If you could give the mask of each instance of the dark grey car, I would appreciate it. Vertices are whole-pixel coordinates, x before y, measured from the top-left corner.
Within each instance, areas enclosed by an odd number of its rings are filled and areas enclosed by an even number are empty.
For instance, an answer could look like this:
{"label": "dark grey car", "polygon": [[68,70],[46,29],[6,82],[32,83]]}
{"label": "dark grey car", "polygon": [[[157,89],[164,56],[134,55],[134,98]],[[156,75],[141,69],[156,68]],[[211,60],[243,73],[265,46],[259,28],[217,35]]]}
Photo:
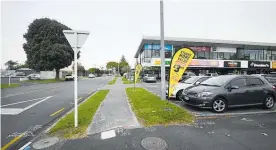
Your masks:
{"label": "dark grey car", "polygon": [[208,79],[198,85],[190,87],[183,91],[181,98],[184,101],[188,104],[194,106],[213,109],[216,112],[221,112],[225,111],[229,107],[236,107],[254,105],[263,105],[264,108],[270,109],[274,107],[276,93],[275,92],[275,87],[268,83],[268,81],[261,77],[245,75],[222,75],[224,76],[219,76]]}

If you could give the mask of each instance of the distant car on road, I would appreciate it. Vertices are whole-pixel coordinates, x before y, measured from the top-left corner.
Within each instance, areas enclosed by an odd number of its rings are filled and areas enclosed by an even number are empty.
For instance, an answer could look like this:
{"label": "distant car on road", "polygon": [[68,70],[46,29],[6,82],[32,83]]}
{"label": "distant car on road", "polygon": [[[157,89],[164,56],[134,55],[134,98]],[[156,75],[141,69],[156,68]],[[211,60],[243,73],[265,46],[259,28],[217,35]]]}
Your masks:
{"label": "distant car on road", "polygon": [[70,75],[66,75],[65,77],[65,81],[73,81],[74,80],[74,76],[72,74]]}
{"label": "distant car on road", "polygon": [[23,72],[17,72],[16,71],[15,76],[25,76],[25,73]]}
{"label": "distant car on road", "polygon": [[147,74],[143,77],[143,81],[146,82],[157,82],[156,75],[154,74]]}
{"label": "distant car on road", "polygon": [[30,80],[39,80],[40,78],[40,74],[31,74],[26,77]]}
{"label": "distant car on road", "polygon": [[[184,89],[185,90],[187,88],[192,86],[195,85],[199,84],[204,81],[212,77],[204,76],[193,76],[189,78],[180,82],[177,84],[175,89],[172,93],[171,97],[174,98],[176,98],[176,100],[180,100],[180,97]],[[167,87],[166,93],[168,96],[168,84]]]}
{"label": "distant car on road", "polygon": [[274,107],[276,94],[275,90],[276,90],[274,86],[267,82],[268,81],[261,77],[246,75],[225,75],[221,76],[213,77],[204,81],[200,85],[193,86],[184,90],[180,97],[184,101],[188,104],[198,107],[206,108],[210,108],[216,112],[224,112],[227,108],[231,107],[235,107],[257,105],[262,105],[265,109],[270,109]]}
{"label": "distant car on road", "polygon": [[93,74],[89,74],[89,76],[87,77],[92,78],[93,78],[97,77]]}

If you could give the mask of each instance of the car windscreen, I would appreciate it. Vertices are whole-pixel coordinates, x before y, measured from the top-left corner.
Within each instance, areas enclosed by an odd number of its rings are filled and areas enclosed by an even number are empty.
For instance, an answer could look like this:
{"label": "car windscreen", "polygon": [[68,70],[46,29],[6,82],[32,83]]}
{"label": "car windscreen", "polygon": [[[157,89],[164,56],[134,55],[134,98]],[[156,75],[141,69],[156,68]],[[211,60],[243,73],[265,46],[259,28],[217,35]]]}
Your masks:
{"label": "car windscreen", "polygon": [[192,84],[196,82],[200,77],[198,76],[194,76],[189,78],[188,79],[183,81],[183,83],[190,84]]}
{"label": "car windscreen", "polygon": [[202,82],[201,84],[205,85],[216,86],[221,86],[227,82],[234,77],[230,76],[224,75],[226,76],[218,76],[210,78]]}
{"label": "car windscreen", "polygon": [[155,77],[155,75],[153,74],[149,74],[148,77]]}

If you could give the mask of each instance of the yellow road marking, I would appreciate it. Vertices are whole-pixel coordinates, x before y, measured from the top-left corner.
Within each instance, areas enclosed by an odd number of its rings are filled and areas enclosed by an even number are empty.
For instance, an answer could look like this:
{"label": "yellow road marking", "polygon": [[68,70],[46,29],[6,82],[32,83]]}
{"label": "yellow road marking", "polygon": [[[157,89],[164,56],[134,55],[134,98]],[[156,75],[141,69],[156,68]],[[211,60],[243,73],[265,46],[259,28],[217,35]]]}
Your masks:
{"label": "yellow road marking", "polygon": [[66,108],[62,108],[52,114],[49,116],[53,116],[59,113],[65,109]]}
{"label": "yellow road marking", "polygon": [[6,150],[8,148],[17,141],[25,134],[23,132],[22,134],[14,138],[8,143],[1,148],[1,150]]}
{"label": "yellow road marking", "polygon": [[78,101],[82,99],[82,97],[80,97],[79,99],[78,97]]}

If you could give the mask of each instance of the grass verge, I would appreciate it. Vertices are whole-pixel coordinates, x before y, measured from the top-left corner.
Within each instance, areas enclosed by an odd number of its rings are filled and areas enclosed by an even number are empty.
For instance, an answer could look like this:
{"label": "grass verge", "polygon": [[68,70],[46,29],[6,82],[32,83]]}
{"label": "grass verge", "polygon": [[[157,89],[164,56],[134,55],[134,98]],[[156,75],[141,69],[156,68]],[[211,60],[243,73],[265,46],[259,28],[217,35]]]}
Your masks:
{"label": "grass verge", "polygon": [[[163,100],[162,101],[159,97],[152,93],[142,88],[135,88],[135,92],[133,88],[127,88],[126,91],[128,97],[133,110],[141,123],[145,126],[160,125],[181,124],[192,123],[195,117],[184,109],[171,103],[167,103],[167,101]],[[164,109],[169,108],[172,109],[169,111]]]}
{"label": "grass verge", "polygon": [[43,79],[39,80],[30,80],[22,81],[22,82],[37,83],[44,84],[51,83],[62,82],[66,80],[62,79],[58,80],[54,79]]}
{"label": "grass verge", "polygon": [[109,80],[108,85],[116,84],[115,83],[118,77],[116,77],[114,78],[110,81]]}
{"label": "grass verge", "polygon": [[8,88],[14,88],[19,86],[19,84],[12,84],[8,85],[10,84],[5,84],[1,83],[1,89]]}
{"label": "grass verge", "polygon": [[130,81],[126,78],[124,77],[122,78],[123,84],[133,84],[133,81]]}
{"label": "grass verge", "polygon": [[73,111],[60,120],[55,126],[51,128],[49,132],[50,134],[63,137],[67,139],[70,138],[75,138],[82,137],[85,135],[87,127],[90,124],[93,117],[101,103],[105,98],[109,91],[110,90],[100,90],[92,96],[78,107],[78,126],[76,129],[74,126],[74,111]]}

